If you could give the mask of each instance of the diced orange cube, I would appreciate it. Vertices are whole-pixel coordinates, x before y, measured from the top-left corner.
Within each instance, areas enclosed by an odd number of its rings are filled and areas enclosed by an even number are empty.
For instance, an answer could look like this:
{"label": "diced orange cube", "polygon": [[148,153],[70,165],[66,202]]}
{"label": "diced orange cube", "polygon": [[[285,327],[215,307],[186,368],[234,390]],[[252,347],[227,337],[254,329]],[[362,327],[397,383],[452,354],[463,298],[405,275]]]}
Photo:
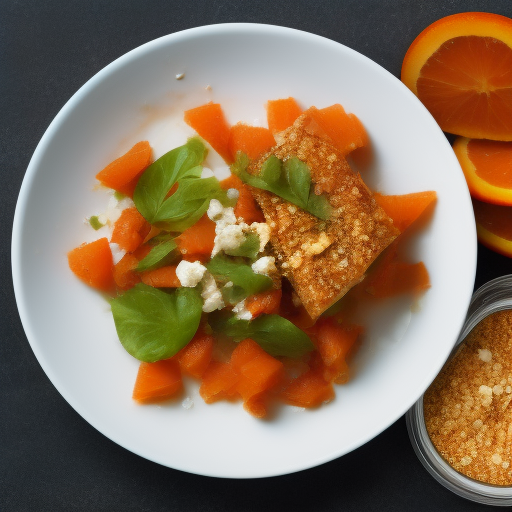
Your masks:
{"label": "diced orange cube", "polygon": [[92,287],[102,291],[109,292],[113,290],[115,285],[113,274],[113,261],[111,249],[107,238],[102,238],[93,242],[81,245],[68,253],[68,264],[73,273],[84,282]]}
{"label": "diced orange cube", "polygon": [[133,399],[139,402],[144,403],[155,402],[171,398],[179,392],[182,388],[182,382],[180,368],[176,359],[167,359],[151,363],[143,362],[140,364],[138,373],[133,392]]}

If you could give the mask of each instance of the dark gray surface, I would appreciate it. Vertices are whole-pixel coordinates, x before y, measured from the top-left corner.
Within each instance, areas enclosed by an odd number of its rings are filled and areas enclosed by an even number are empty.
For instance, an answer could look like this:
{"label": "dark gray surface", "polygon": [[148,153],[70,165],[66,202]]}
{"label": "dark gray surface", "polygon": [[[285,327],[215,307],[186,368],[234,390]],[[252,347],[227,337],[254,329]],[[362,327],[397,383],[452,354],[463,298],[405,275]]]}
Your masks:
{"label": "dark gray surface", "polygon": [[[258,480],[223,480],[196,476],[159,466],[124,450],[94,430],[65,402],[42,371],[27,342],[14,301],[10,265],[10,240],[15,204],[24,173],[36,145],[54,116],[81,85],[108,63],[137,46],[169,33],[201,25],[230,22],[254,22],[286,26],[322,35],[356,49],[399,77],[402,59],[410,43],[421,30],[440,17],[462,11],[486,11],[512,16],[511,1],[337,1],[332,0],[268,2],[242,1],[128,1],[0,0],[0,170],[2,177],[0,217],[3,243],[0,247],[2,309],[0,355],[0,510],[83,511],[171,510],[176,511],[284,510],[345,511],[472,511],[492,509],[460,499],[436,483],[419,464],[409,442],[403,418],[371,442],[340,459],[297,474]],[[512,271],[512,261],[480,247],[476,285]]]}

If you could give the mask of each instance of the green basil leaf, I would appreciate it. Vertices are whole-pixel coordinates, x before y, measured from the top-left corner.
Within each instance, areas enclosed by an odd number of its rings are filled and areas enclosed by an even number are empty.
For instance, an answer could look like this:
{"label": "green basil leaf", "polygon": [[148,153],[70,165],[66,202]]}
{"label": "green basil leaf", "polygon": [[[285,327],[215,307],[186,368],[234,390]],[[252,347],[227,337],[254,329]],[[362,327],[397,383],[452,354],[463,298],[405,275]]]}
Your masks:
{"label": "green basil leaf", "polygon": [[247,172],[249,161],[247,156],[239,152],[231,169],[233,174],[237,175],[243,182],[257,188],[269,191],[323,220],[329,220],[331,210],[329,200],[323,195],[315,196],[311,182],[310,172],[306,164],[294,157],[286,161],[278,173],[277,158],[273,154],[263,163],[260,176],[254,176]]}
{"label": "green basil leaf", "polygon": [[224,250],[225,253],[231,256],[235,256],[244,257],[251,259],[255,259],[260,251],[260,238],[256,233],[250,232],[246,236],[245,240],[242,243],[238,248],[229,250]]}
{"label": "green basil leaf", "polygon": [[246,338],[251,338],[256,342],[268,353],[274,356],[299,357],[315,348],[308,335],[286,319],[278,315],[261,315],[250,321],[237,319],[235,315],[219,312],[209,316],[209,322],[214,331],[225,334],[236,341],[240,341]]}
{"label": "green basil leaf", "polygon": [[178,256],[175,251],[177,245],[174,240],[167,240],[152,247],[149,253],[139,263],[136,270],[138,271],[142,271],[159,268],[159,267],[171,264]]}
{"label": "green basil leaf", "polygon": [[153,362],[171,357],[184,347],[191,340],[198,328],[202,312],[202,300],[199,292],[192,288],[180,288],[168,293],[140,283],[133,288],[111,301],[111,305],[114,321],[119,339],[125,349],[134,357],[142,361]]}
{"label": "green basil leaf", "polygon": [[309,169],[306,164],[301,161],[296,157],[292,157],[284,162],[283,167],[287,181],[291,191],[297,198],[300,203],[305,210],[307,207],[311,186],[311,177]]}
{"label": "green basil leaf", "polygon": [[270,184],[275,183],[280,179],[282,170],[282,163],[275,155],[271,155],[263,164],[261,170],[260,176],[266,183]]}
{"label": "green basil leaf", "polygon": [[266,181],[260,177],[252,175],[246,171],[250,163],[250,161],[246,154],[238,150],[235,161],[231,167],[231,172],[240,178],[243,182],[255,187],[269,191],[271,191]]}
{"label": "green basil leaf", "polygon": [[226,198],[226,192],[221,188],[218,179],[213,177],[203,179],[187,178],[179,180],[178,190],[163,202],[154,220],[155,224],[170,231],[183,231],[197,222],[207,210],[211,199],[219,199],[222,203]]}
{"label": "green basil leaf", "polygon": [[211,274],[219,281],[225,283],[232,282],[234,286],[222,288],[223,298],[227,303],[234,304],[247,297],[271,288],[273,283],[270,277],[263,275],[254,273],[251,266],[240,260],[234,259],[222,254],[218,254],[207,263],[206,267]]}
{"label": "green basil leaf", "polygon": [[184,178],[200,178],[202,171],[201,165],[207,153],[206,148],[199,138],[190,138],[186,144],[170,151],[151,164],[144,172],[140,178],[135,189],[133,199],[137,208],[147,221],[153,224],[159,216],[159,212],[172,186],[178,181]]}

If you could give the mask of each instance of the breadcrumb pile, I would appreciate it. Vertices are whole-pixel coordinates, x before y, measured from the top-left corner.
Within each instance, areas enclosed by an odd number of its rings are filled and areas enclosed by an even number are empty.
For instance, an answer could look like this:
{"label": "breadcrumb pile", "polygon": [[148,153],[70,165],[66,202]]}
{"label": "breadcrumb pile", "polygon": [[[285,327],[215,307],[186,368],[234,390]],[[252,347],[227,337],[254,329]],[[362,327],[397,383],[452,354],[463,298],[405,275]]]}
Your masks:
{"label": "breadcrumb pile", "polygon": [[424,414],[427,431],[436,449],[453,468],[466,476],[485,483],[504,486],[512,486],[512,310],[503,310],[488,316],[476,326],[461,345],[455,356],[448,362],[424,396]]}

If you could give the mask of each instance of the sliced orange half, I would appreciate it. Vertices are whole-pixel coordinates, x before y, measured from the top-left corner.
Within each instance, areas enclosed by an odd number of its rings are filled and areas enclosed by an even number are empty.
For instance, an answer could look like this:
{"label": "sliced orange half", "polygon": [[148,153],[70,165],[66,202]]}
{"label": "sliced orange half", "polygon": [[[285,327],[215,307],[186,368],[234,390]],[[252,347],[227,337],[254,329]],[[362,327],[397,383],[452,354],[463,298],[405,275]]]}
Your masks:
{"label": "sliced orange half", "polygon": [[473,206],[476,223],[478,241],[490,249],[501,254],[512,258],[512,207],[508,206],[496,205],[475,200],[473,200]]}
{"label": "sliced orange half", "polygon": [[471,195],[475,198],[489,203],[512,206],[512,142],[493,141],[482,139],[472,139],[460,137],[455,140],[453,148],[464,173]]}
{"label": "sliced orange half", "polygon": [[402,80],[424,104],[444,131],[471,138],[481,138],[505,141],[512,141],[512,19],[500,15],[476,12],[467,12],[453,15],[440,19],[421,32],[408,49],[403,62],[401,76]]}

